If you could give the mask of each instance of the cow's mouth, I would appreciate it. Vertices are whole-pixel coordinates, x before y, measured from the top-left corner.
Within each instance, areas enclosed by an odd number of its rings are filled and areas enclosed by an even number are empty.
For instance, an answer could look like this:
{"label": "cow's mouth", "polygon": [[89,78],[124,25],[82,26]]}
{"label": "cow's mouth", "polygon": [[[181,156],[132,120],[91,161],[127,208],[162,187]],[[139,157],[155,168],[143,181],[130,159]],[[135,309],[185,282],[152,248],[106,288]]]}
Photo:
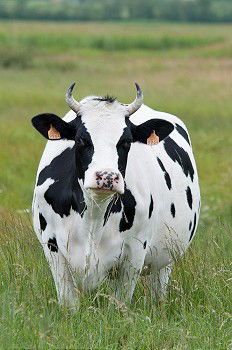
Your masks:
{"label": "cow's mouth", "polygon": [[103,194],[101,195],[112,195],[116,193],[118,191],[112,190],[114,189],[102,188],[91,188],[90,190],[94,192],[95,194],[99,195]]}

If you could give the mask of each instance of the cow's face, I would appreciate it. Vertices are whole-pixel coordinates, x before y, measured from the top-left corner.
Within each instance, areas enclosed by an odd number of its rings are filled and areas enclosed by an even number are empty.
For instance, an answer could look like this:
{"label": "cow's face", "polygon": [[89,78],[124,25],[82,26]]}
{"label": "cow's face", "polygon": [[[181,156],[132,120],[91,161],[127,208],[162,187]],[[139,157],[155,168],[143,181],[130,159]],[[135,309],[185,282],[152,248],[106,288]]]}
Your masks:
{"label": "cow's face", "polygon": [[76,158],[78,177],[83,180],[85,189],[91,189],[105,191],[105,193],[113,191],[120,193],[124,193],[124,179],[128,153],[133,139],[131,131],[126,122],[125,114],[125,110],[119,102],[93,97],[93,98],[82,101],[79,113],[80,122],[75,136],[76,154]]}
{"label": "cow's face", "polygon": [[[105,97],[106,98],[91,96],[84,99],[78,103],[73,99],[69,105],[78,115],[72,122],[68,123],[56,116],[51,114],[44,114],[33,117],[32,122],[36,129],[46,137],[51,140],[64,139],[74,140],[76,153],[76,168],[77,176],[85,189],[94,191],[96,193],[111,195],[116,192],[120,194],[124,193],[124,179],[126,170],[128,155],[133,142],[149,143],[153,144],[157,143],[167,136],[173,129],[172,124],[166,121],[158,119],[152,119],[138,126],[134,125],[129,118],[132,108],[133,112],[139,108],[138,103],[138,92],[137,99],[130,105],[123,105],[113,98]],[[131,105],[137,103],[134,111]]]}

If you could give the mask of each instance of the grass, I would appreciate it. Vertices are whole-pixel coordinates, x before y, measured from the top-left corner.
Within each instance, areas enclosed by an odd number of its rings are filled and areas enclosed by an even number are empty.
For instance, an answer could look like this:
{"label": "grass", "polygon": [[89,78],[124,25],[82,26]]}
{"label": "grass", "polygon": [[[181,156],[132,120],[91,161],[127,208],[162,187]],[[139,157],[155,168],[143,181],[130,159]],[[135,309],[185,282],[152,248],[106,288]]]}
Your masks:
{"label": "grass", "polygon": [[[230,191],[232,170],[231,157],[231,84],[232,56],[231,45],[232,37],[231,25],[206,25],[135,23],[71,23],[7,22],[1,21],[0,26],[0,94],[1,98],[0,109],[0,271],[1,278],[0,289],[1,296],[0,317],[0,348],[28,348],[55,349],[60,348],[97,349],[200,349],[232,349],[231,304],[231,247],[232,204]],[[38,113],[50,111],[62,116],[67,110],[64,100],[65,89],[76,79],[77,83],[75,90],[76,99],[91,94],[104,95],[108,93],[116,96],[124,103],[131,101],[135,94],[133,83],[138,80],[144,92],[145,103],[158,110],[168,111],[181,117],[189,127],[199,171],[202,196],[201,220],[196,238],[184,258],[177,263],[173,273],[166,300],[159,305],[153,304],[147,295],[147,286],[141,278],[130,308],[112,299],[109,295],[107,285],[103,285],[92,295],[82,296],[81,309],[74,315],[58,307],[51,275],[31,226],[30,215],[22,211],[30,207],[36,171],[45,142],[30,125],[30,118]],[[77,48],[73,38],[82,41]]]}
{"label": "grass", "polygon": [[202,229],[185,258],[177,262],[168,291],[167,299],[161,305],[154,305],[148,297],[147,286],[140,282],[137,288],[133,303],[129,308],[111,298],[107,291],[107,285],[102,285],[97,292],[89,296],[81,298],[81,307],[78,313],[72,315],[66,310],[58,307],[50,273],[34,235],[27,215],[19,216],[5,214],[1,226],[1,244],[0,255],[1,263],[0,267],[1,279],[0,292],[2,296],[0,326],[2,331],[0,335],[0,342],[3,348],[48,348],[129,349],[228,349],[231,339],[231,309],[232,305],[230,283],[231,254],[230,227],[222,222],[217,222]]}
{"label": "grass", "polygon": [[46,34],[42,36],[38,33],[22,35],[15,34],[13,37],[8,33],[0,34],[0,45],[8,47],[17,46],[22,46],[31,49],[31,48],[44,51],[48,51],[62,52],[65,50],[70,50],[77,51],[77,49],[88,48],[108,51],[140,49],[145,50],[161,50],[175,48],[191,48],[220,42],[224,39],[221,37],[207,36],[198,36],[182,35],[178,36],[169,34],[160,36],[150,34],[147,36],[139,34],[135,36],[130,34],[126,36],[124,35],[93,35],[82,35],[70,33],[69,35],[63,36],[56,34]]}

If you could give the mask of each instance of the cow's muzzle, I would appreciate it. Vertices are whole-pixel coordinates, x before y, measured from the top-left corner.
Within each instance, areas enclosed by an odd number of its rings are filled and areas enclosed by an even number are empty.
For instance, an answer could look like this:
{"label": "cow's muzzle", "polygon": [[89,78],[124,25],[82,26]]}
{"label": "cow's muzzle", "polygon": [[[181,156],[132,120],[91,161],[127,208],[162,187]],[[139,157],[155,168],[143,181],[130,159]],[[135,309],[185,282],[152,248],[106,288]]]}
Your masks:
{"label": "cow's muzzle", "polygon": [[106,170],[102,171],[97,171],[95,175],[96,179],[97,188],[99,189],[115,191],[113,190],[117,189],[117,188],[119,181],[119,173],[109,170]]}
{"label": "cow's muzzle", "polygon": [[122,194],[124,191],[124,181],[122,176],[120,172],[115,171],[111,169],[103,169],[98,171],[94,172],[93,177],[91,183],[87,187],[91,189],[96,193],[106,193],[111,194],[114,192]]}

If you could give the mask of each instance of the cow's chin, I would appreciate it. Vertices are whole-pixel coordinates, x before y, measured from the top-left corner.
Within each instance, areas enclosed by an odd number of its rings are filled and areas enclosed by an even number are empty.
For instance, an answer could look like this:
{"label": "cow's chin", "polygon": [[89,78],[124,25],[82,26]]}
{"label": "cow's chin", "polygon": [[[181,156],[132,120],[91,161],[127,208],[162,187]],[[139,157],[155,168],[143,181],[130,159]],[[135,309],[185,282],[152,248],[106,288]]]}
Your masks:
{"label": "cow's chin", "polygon": [[98,197],[99,199],[103,198],[102,199],[110,197],[117,193],[117,191],[115,190],[106,189],[102,188],[88,188],[88,192],[91,193],[94,197]]}

